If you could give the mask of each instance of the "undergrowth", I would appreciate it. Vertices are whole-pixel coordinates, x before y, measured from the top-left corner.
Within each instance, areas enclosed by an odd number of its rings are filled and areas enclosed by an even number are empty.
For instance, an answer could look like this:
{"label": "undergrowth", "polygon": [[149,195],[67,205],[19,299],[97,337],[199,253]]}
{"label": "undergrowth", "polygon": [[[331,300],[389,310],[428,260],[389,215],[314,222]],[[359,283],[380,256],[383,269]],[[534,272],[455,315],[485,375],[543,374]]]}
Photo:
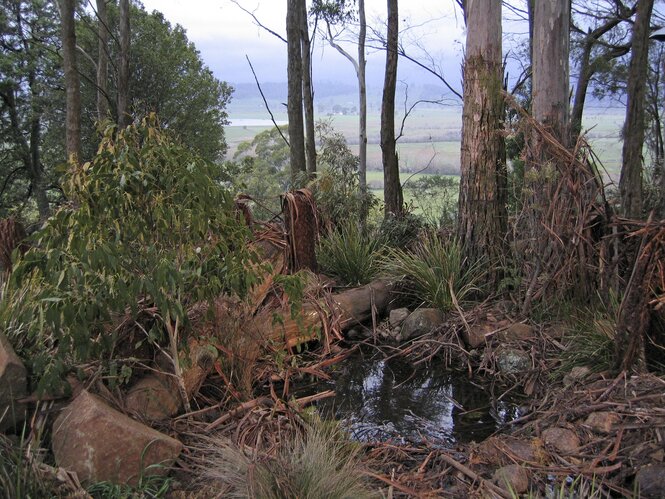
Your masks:
{"label": "undergrowth", "polygon": [[446,311],[453,309],[456,300],[459,305],[469,299],[473,294],[481,291],[480,284],[483,269],[480,264],[467,265],[464,259],[461,245],[456,240],[444,241],[435,234],[426,234],[415,243],[411,252],[400,249],[391,249],[386,256],[384,268],[391,277],[403,278],[406,286],[405,293],[415,301]]}

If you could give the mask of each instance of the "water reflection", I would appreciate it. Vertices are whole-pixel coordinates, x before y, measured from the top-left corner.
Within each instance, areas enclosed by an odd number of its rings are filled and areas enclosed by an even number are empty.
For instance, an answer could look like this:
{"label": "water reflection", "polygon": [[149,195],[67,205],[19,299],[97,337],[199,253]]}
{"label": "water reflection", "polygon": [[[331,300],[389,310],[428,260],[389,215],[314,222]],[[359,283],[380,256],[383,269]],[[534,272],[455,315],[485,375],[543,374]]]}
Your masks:
{"label": "water reflection", "polygon": [[436,365],[431,365],[424,369],[415,370],[410,364],[398,359],[385,360],[382,356],[369,357],[361,352],[352,355],[338,365],[331,381],[318,384],[310,390],[335,389],[336,397],[321,401],[318,407],[323,416],[341,420],[355,438],[362,441],[393,440],[404,443],[421,441],[425,438],[434,443],[448,447],[456,442],[480,441],[493,433],[502,424],[519,416],[519,410],[510,402],[504,401],[492,404],[488,393],[468,380],[464,374],[447,371]]}

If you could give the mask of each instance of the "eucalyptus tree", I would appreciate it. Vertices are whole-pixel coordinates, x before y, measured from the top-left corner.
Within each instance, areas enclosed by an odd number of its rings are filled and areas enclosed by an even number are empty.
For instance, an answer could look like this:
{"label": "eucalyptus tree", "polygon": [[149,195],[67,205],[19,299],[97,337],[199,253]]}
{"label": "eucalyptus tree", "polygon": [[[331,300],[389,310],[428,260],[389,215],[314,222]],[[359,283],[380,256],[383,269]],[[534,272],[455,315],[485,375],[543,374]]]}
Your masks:
{"label": "eucalyptus tree", "polygon": [[69,161],[78,162],[81,158],[81,105],[80,82],[77,62],[76,49],[75,14],[76,0],[59,0],[59,4],[61,20],[62,44],[62,53],[65,78],[66,102],[66,153]]}
{"label": "eucalyptus tree", "polygon": [[[463,245],[467,262],[472,265],[485,259],[494,264],[502,258],[504,247],[503,243],[506,230],[506,176],[505,143],[502,132],[504,108],[502,92],[503,77],[501,3],[493,0],[466,0],[464,10],[467,28],[464,70],[464,95],[461,154],[461,174],[459,203],[458,236]],[[496,280],[498,276],[495,271],[487,275],[489,280]],[[494,270],[499,265],[490,265]]]}
{"label": "eucalyptus tree", "polygon": [[291,177],[294,187],[298,181],[300,174],[306,172],[305,145],[304,135],[302,83],[302,46],[301,31],[301,3],[305,0],[288,0],[286,21],[288,64],[287,69],[288,91],[288,99],[287,103]]}
{"label": "eucalyptus tree", "polygon": [[119,43],[120,47],[118,61],[117,109],[118,121],[118,125],[123,128],[129,125],[132,121],[131,111],[129,106],[130,94],[130,52],[130,11],[129,0],[119,0]]}

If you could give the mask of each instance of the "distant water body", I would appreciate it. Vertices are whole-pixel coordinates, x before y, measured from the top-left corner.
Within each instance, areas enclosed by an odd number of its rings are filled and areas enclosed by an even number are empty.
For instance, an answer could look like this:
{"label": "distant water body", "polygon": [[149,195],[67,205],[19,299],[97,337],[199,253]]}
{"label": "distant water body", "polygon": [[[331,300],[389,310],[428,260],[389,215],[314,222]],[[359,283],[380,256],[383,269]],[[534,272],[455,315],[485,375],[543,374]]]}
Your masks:
{"label": "distant water body", "polygon": [[[235,127],[259,127],[274,126],[273,122],[268,119],[231,119],[228,126]],[[282,125],[286,125],[288,121],[283,121],[277,120],[276,123],[281,126]]]}

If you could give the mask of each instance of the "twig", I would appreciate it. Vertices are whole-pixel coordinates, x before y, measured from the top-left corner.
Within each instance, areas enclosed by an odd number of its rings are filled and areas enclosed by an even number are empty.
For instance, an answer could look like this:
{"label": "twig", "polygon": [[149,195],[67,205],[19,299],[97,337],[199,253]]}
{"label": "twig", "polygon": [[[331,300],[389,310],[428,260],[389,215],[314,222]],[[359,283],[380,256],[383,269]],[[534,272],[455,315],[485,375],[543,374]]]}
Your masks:
{"label": "twig", "polygon": [[483,478],[466,466],[460,463],[450,456],[444,453],[442,453],[438,456],[444,461],[474,481],[482,484],[490,490],[505,499],[510,499],[511,495],[504,490]]}
{"label": "twig", "polygon": [[280,135],[288,147],[291,147],[288,141],[284,135],[281,129],[277,124],[273,114],[270,109],[269,105],[263,92],[254,69],[252,64],[248,56],[246,55],[247,60],[254,77],[256,83],[261,96],[263,100],[265,106],[271,118],[272,122],[277,129]]}

